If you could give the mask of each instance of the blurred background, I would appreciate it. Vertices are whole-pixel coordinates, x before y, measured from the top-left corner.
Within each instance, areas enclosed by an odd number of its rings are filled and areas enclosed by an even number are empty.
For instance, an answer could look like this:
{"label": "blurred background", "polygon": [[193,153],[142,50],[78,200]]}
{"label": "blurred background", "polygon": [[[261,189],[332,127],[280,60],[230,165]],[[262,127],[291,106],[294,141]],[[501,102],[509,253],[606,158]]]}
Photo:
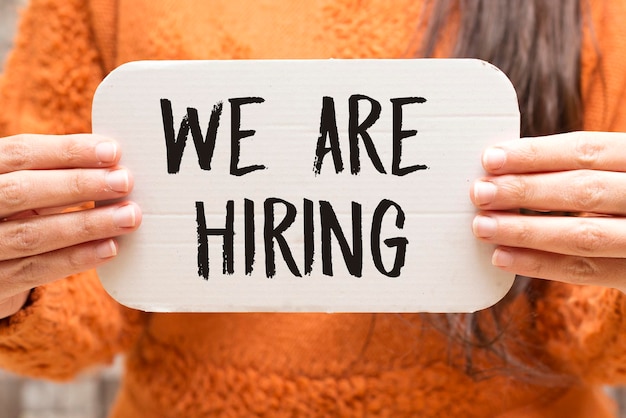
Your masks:
{"label": "blurred background", "polygon": [[[122,367],[122,359],[118,358],[113,365],[80,377],[71,383],[61,384],[29,379],[21,378],[0,370],[0,418],[105,418],[119,385]],[[28,0],[0,0],[0,74],[4,66],[6,55],[10,50],[15,32],[20,10]],[[620,417],[626,418],[626,389],[620,388],[607,388],[608,392],[617,399],[620,409]]]}

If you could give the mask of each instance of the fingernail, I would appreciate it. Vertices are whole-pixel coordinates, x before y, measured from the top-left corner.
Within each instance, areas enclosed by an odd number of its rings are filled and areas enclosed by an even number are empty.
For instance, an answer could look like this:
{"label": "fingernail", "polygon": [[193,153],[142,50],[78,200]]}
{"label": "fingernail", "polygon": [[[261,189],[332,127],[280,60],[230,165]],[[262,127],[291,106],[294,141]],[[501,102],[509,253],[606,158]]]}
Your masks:
{"label": "fingernail", "polygon": [[496,220],[490,217],[486,216],[479,215],[474,218],[473,225],[473,231],[476,236],[480,238],[489,238],[493,237],[496,233],[497,229],[497,224]]}
{"label": "fingernail", "polygon": [[513,263],[513,258],[512,254],[508,251],[499,248],[494,251],[492,258],[492,264],[497,267],[510,267]]}
{"label": "fingernail", "polygon": [[497,188],[494,183],[482,181],[477,181],[474,185],[474,200],[477,205],[485,205],[490,203],[494,200],[497,190]]}
{"label": "fingernail", "polygon": [[97,144],[95,148],[96,157],[100,163],[111,163],[115,161],[117,154],[117,147],[115,143],[109,142],[102,142]]}
{"label": "fingernail", "polygon": [[489,148],[484,151],[482,160],[484,168],[489,171],[497,170],[502,168],[505,162],[506,158],[506,154],[503,149],[497,148]]}
{"label": "fingernail", "polygon": [[108,172],[105,177],[105,181],[112,191],[123,193],[129,192],[129,179],[128,172],[122,169]]}
{"label": "fingernail", "polygon": [[96,250],[96,254],[100,259],[105,259],[113,257],[117,255],[117,247],[115,243],[111,238],[97,245]]}
{"label": "fingernail", "polygon": [[137,216],[136,211],[134,205],[130,204],[116,209],[114,213],[113,218],[115,225],[121,228],[130,228],[136,226],[136,222]]}

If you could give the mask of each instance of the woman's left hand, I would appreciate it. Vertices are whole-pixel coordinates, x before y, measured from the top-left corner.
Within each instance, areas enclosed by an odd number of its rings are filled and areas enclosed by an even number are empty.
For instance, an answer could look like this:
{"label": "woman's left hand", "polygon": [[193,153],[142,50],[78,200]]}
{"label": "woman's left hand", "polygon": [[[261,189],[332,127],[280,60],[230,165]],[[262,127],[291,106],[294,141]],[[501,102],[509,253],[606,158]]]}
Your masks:
{"label": "woman's left hand", "polygon": [[[486,149],[481,160],[488,176],[474,182],[470,194],[473,202],[481,211],[474,219],[473,232],[480,239],[497,245],[492,258],[493,264],[504,270],[526,276],[579,284],[589,284],[613,287],[626,291],[626,133],[577,132],[550,136],[515,140]],[[535,216],[521,213],[518,209],[532,210]]]}

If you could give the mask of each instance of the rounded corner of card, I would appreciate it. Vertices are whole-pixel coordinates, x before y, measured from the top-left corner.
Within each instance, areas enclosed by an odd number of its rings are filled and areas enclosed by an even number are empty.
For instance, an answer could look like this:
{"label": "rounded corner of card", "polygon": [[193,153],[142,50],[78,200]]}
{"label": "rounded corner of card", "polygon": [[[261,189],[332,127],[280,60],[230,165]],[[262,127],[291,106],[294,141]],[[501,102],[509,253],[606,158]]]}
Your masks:
{"label": "rounded corner of card", "polygon": [[117,265],[119,264],[112,260],[109,264],[98,267],[96,271],[100,283],[107,294],[118,303],[128,308],[139,310],[144,310],[137,306],[127,300],[129,293],[127,289],[121,288],[111,279],[115,278],[119,278],[124,271],[132,270],[132,267],[128,266],[126,267]]}
{"label": "rounded corner of card", "polygon": [[494,282],[492,289],[484,300],[476,301],[475,305],[469,308],[464,308],[462,313],[473,313],[490,308],[502,301],[511,290],[515,282],[516,277],[513,273],[497,272],[493,275]]}

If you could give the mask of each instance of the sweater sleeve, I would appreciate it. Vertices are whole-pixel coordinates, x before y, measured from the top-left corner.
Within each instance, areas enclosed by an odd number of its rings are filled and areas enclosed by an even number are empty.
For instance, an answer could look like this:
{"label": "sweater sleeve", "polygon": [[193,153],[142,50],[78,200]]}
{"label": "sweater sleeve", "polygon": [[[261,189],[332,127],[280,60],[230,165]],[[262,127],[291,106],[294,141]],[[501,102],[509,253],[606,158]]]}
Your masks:
{"label": "sweater sleeve", "polygon": [[[22,15],[14,49],[8,58],[4,73],[0,79],[0,137],[20,133],[65,134],[90,131],[91,100],[95,89],[103,76],[103,62],[90,23],[92,11],[86,0],[32,0]],[[60,280],[33,290],[27,306],[11,317],[0,321],[0,367],[22,374],[57,379],[68,379],[84,368],[98,363],[107,362],[117,353],[128,348],[140,330],[143,314],[121,306],[108,296],[101,286],[94,270]]]}
{"label": "sweater sleeve", "polygon": [[135,340],[143,324],[142,313],[122,307],[105,293],[99,282],[94,270],[60,280],[52,284],[34,289],[26,306],[13,316],[0,321],[0,368],[24,375],[60,380],[70,379],[83,370],[92,366],[110,362],[116,354],[128,348]]}

